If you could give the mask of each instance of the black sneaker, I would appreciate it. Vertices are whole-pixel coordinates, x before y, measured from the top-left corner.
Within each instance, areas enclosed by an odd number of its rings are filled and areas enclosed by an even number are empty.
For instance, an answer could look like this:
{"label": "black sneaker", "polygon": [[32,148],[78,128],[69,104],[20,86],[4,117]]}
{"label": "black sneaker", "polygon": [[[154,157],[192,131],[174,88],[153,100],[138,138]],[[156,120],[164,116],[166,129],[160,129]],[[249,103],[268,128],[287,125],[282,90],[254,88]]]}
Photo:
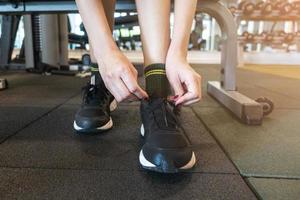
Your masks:
{"label": "black sneaker", "polygon": [[179,122],[175,112],[175,106],[166,100],[161,98],[146,101],[141,101],[141,119],[142,117],[141,135],[145,137],[145,143],[140,151],[139,160],[143,168],[146,169],[163,173],[175,173],[191,169],[195,165],[196,161],[195,155],[190,146],[190,142]]}
{"label": "black sneaker", "polygon": [[117,105],[116,101],[110,92],[105,88],[104,83],[98,85],[93,85],[89,84],[83,88],[83,101],[80,109],[77,111],[73,125],[74,128],[77,132],[86,134],[91,133],[99,133],[111,129],[113,125],[113,122],[110,115],[110,112],[116,109]]}

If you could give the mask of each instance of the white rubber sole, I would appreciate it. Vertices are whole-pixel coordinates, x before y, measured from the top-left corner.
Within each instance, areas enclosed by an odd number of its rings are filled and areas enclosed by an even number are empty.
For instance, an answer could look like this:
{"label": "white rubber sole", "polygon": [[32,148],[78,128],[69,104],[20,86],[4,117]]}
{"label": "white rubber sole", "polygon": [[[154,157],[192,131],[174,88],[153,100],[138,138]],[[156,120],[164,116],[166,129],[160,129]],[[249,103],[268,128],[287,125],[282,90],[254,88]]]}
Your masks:
{"label": "white rubber sole", "polygon": [[[112,118],[110,118],[109,122],[104,125],[100,127],[95,128],[95,130],[102,131],[108,130],[108,129],[112,128],[113,124]],[[76,131],[81,131],[84,129],[82,128],[76,124],[76,123],[74,120],[73,126]]]}
{"label": "white rubber sole", "polygon": [[[94,130],[103,131],[107,130],[111,128],[112,128],[113,124],[112,118],[110,118],[109,122],[103,126],[95,128]],[[110,106],[110,110],[112,113],[115,109],[116,111],[116,109],[118,105],[116,100],[115,99],[111,102]],[[82,128],[76,124],[75,120],[73,123],[74,130],[75,129],[77,131],[81,131],[84,129]]]}
{"label": "white rubber sole", "polygon": [[[156,166],[145,158],[145,157],[142,150],[141,150],[139,155],[139,159],[140,163],[143,167],[150,168],[156,168]],[[180,170],[186,170],[190,169],[194,166],[196,162],[196,158],[194,153],[193,151],[192,156],[190,160],[187,164],[180,168]],[[145,132],[144,125],[142,124],[140,129],[140,133],[143,138],[145,134]]]}
{"label": "white rubber sole", "polygon": [[115,111],[118,105],[116,100],[115,99],[111,102],[110,106],[110,110],[111,112]]}
{"label": "white rubber sole", "polygon": [[[148,168],[156,168],[156,166],[145,158],[145,157],[142,150],[141,149],[139,156],[139,161],[142,166]],[[193,168],[193,166],[194,166],[196,162],[196,158],[194,153],[193,151],[192,156],[189,162],[185,165],[179,168],[181,170],[187,170]]]}

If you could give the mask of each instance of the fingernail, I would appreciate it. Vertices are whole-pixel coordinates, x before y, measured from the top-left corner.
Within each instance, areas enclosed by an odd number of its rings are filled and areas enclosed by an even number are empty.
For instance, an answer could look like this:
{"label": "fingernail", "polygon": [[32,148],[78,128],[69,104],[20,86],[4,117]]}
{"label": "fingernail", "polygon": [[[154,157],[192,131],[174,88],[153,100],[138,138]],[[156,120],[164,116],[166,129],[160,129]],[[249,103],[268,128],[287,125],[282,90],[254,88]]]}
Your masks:
{"label": "fingernail", "polygon": [[174,101],[180,96],[177,95],[175,96],[171,96],[170,99]]}

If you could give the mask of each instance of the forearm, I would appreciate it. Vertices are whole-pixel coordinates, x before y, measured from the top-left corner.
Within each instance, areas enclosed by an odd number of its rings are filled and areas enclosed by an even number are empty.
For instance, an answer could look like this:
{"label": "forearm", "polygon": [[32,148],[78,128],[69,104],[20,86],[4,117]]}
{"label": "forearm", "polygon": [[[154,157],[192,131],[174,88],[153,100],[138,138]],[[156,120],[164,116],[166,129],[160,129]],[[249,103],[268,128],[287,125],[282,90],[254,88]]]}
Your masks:
{"label": "forearm", "polygon": [[169,54],[176,54],[180,56],[186,57],[187,55],[188,46],[192,24],[196,9],[197,4],[197,0],[175,0],[174,17],[174,25],[171,43],[169,50]]}
{"label": "forearm", "polygon": [[111,31],[108,23],[106,17],[102,2],[98,0],[76,0],[77,5],[83,21],[93,47],[94,53],[97,60],[109,54],[109,52],[113,51],[118,49],[113,39]]}

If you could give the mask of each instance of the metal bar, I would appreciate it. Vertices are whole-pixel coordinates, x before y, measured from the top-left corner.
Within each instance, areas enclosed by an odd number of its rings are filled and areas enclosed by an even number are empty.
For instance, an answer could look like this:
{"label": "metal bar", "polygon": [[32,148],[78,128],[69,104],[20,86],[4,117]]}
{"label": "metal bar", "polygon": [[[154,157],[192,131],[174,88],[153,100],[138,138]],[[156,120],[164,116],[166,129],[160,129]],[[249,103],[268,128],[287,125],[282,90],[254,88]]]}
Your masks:
{"label": "metal bar", "polygon": [[31,15],[24,15],[24,25],[25,37],[24,41],[25,49],[25,61],[26,69],[35,68],[34,59],[34,52],[33,41],[32,24],[32,20]]}
{"label": "metal bar", "polygon": [[237,26],[231,13],[224,5],[217,0],[213,1],[214,0],[199,0],[197,8],[198,11],[206,13],[215,18],[219,25],[222,32],[223,42],[222,46],[221,61],[221,83],[225,90],[232,90],[232,91],[236,90],[236,78],[237,54]]}
{"label": "metal bar", "polygon": [[13,4],[9,2],[0,2],[0,13],[3,14],[14,14],[18,13],[23,12],[25,11],[24,7],[24,3],[22,2],[16,3],[18,4]]}
{"label": "metal bar", "polygon": [[28,1],[30,2],[25,2],[24,11],[27,12],[32,13],[30,12],[47,13],[56,12],[54,13],[63,12],[77,12],[78,10],[75,1]]}
{"label": "metal bar", "polygon": [[61,15],[58,15],[58,19],[59,35],[59,63],[60,67],[64,67],[69,66],[68,61],[68,27],[67,22],[68,24],[67,15],[63,14],[59,14]]}
{"label": "metal bar", "polygon": [[215,81],[211,81],[209,82],[208,83],[207,90],[210,95],[211,95],[218,101],[233,113],[243,122],[249,125],[261,125],[263,120],[263,110],[262,105],[240,93],[236,91],[227,91],[222,88],[220,82]]}
{"label": "metal bar", "polygon": [[222,32],[223,40],[222,46],[221,61],[221,81],[212,81],[208,82],[207,88],[207,92],[239,118],[243,122],[249,125],[258,125],[262,124],[263,116],[263,109],[262,105],[240,93],[236,91],[236,71],[238,60],[237,27],[234,18],[229,10],[222,3],[217,0],[198,0],[198,11],[204,12],[215,18],[219,25]]}
{"label": "metal bar", "polygon": [[60,63],[59,59],[60,55],[59,42],[59,33],[58,20],[58,16],[56,13],[55,15],[49,14],[41,15],[40,16],[41,36],[41,54],[42,54],[41,58],[41,62],[58,68]]}

